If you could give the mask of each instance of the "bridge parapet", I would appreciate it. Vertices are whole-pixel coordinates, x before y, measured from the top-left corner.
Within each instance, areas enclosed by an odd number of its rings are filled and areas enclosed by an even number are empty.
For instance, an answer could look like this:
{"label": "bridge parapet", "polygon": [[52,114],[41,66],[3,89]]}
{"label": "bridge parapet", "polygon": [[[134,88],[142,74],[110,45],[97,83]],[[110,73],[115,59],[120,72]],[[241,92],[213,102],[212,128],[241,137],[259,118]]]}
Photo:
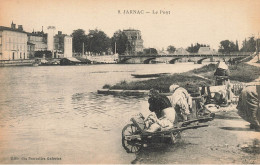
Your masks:
{"label": "bridge parapet", "polygon": [[[162,58],[160,59],[164,58],[168,60],[166,61],[175,61],[179,59],[184,59],[187,61],[193,61],[192,58],[195,61],[201,61],[205,59],[209,59],[212,61],[224,59],[232,58],[242,58],[247,57],[255,53],[253,52],[232,52],[234,53],[222,54],[224,53],[206,54],[193,53],[187,54],[172,54],[164,55],[166,54],[150,55],[119,55],[119,62],[126,63],[124,62],[137,63],[148,63],[152,60]],[[168,58],[172,58],[173,59],[168,59]]]}
{"label": "bridge parapet", "polygon": [[252,55],[255,52],[233,52],[229,53],[222,53],[206,54],[195,53],[185,54],[172,54],[164,55],[166,54],[150,55],[119,55],[120,58],[134,58],[151,57],[196,57],[213,56],[219,56],[228,57],[235,56],[239,56],[243,57]]}

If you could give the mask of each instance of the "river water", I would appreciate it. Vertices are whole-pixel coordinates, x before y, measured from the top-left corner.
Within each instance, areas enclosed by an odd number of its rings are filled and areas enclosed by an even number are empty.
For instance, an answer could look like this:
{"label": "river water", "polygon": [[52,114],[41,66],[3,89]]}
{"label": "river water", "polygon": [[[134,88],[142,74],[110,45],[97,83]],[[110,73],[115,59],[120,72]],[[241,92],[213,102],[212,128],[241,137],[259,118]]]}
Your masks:
{"label": "river water", "polygon": [[113,163],[128,164],[135,159],[135,155],[126,153],[121,144],[121,132],[123,127],[128,123],[131,116],[138,113],[148,114],[148,107],[147,98],[141,98],[121,96],[103,95],[99,95],[96,91],[106,84],[114,84],[123,80],[129,81],[138,79],[133,78],[130,74],[147,73],[174,73],[187,71],[196,68],[201,67],[202,65],[187,63],[179,63],[175,64],[134,64],[124,65],[118,64],[96,65],[70,66],[51,66],[29,67],[12,67],[0,68],[0,154],[0,163],[96,163]]}

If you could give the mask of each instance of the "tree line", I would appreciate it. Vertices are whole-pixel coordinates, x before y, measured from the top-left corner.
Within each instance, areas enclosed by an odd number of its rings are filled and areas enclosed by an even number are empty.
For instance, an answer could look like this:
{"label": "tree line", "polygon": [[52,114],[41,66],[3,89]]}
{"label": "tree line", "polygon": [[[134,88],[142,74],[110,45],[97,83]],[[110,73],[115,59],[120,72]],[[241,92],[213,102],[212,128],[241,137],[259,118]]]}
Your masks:
{"label": "tree line", "polygon": [[83,53],[90,52],[94,54],[98,54],[107,53],[105,54],[114,53],[123,54],[126,52],[127,48],[131,50],[131,45],[127,38],[126,34],[123,31],[119,30],[115,32],[111,38],[108,37],[106,33],[101,30],[96,29],[92,30],[89,30],[88,34],[86,34],[85,30],[81,29],[77,29],[76,31],[75,29],[71,35],[73,39],[73,52],[78,53]]}
{"label": "tree line", "polygon": [[[73,31],[71,35],[73,38],[73,52],[78,53],[83,53],[90,52],[96,54],[100,54],[104,53],[108,54],[112,53],[125,54],[127,50],[132,50],[132,44],[128,40],[127,35],[121,30],[117,30],[110,39],[102,30],[95,29],[89,31],[87,35],[84,29],[78,29]],[[234,42],[229,40],[225,40],[221,41],[219,47],[218,52],[222,53],[243,52],[256,52],[256,45],[260,46],[260,40],[257,41],[254,37],[248,37],[243,41],[241,49],[239,48],[238,41]],[[198,53],[200,47],[210,47],[210,45],[197,43],[196,44],[192,44],[185,49],[190,53]],[[138,55],[159,54],[155,48],[146,48],[142,52],[138,52]],[[171,54],[176,51],[176,47],[170,44],[167,48],[167,52]]]}
{"label": "tree line", "polygon": [[[129,41],[126,35],[123,30],[118,30],[114,33],[112,37],[110,38],[102,31],[97,29],[93,30],[89,30],[88,34],[86,34],[85,30],[81,29],[77,29],[76,31],[75,29],[71,35],[73,39],[73,52],[78,53],[82,53],[91,52],[91,54],[102,54],[103,52],[107,54],[113,53],[124,54],[128,51],[132,50],[133,46]],[[137,52],[138,55],[157,54],[158,54],[156,49],[154,48],[147,48],[142,50],[144,51],[142,52]]]}
{"label": "tree line", "polygon": [[[260,39],[256,39],[256,38],[252,36],[247,38],[243,41],[242,46],[243,47],[239,48],[238,41],[234,42],[229,40],[222,40],[220,43],[219,47],[218,52],[223,53],[241,52],[254,52],[259,51],[260,45]],[[210,45],[196,43],[195,45],[191,44],[191,46],[189,46],[185,49],[190,53],[198,53],[200,47],[210,47]],[[174,53],[176,50],[176,49],[173,45],[169,45],[166,50],[170,53]],[[258,51],[257,49],[258,47]]]}

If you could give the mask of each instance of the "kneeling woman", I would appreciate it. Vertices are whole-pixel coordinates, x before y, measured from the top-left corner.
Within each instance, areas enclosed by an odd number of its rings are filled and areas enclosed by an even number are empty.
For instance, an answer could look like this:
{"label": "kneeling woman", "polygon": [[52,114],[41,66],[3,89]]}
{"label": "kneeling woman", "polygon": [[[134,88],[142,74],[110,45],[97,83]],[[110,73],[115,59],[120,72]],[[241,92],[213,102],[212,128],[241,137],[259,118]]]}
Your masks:
{"label": "kneeling woman", "polygon": [[159,130],[164,131],[162,130],[167,130],[171,128],[173,128],[175,120],[175,116],[176,114],[174,108],[170,107],[168,108],[166,108],[161,111],[162,117],[158,118],[157,117],[155,113],[151,113],[147,118],[145,121],[145,125],[147,133],[148,132],[154,132]]}
{"label": "kneeling woman", "polygon": [[175,110],[172,106],[167,96],[162,95],[161,96],[157,90],[151,89],[149,95],[149,100],[148,98],[149,105],[149,109],[152,113],[149,115],[145,121],[146,127],[146,131],[149,132],[154,132],[161,129],[161,130],[165,130],[173,127],[173,124],[175,120],[175,116],[176,116]]}

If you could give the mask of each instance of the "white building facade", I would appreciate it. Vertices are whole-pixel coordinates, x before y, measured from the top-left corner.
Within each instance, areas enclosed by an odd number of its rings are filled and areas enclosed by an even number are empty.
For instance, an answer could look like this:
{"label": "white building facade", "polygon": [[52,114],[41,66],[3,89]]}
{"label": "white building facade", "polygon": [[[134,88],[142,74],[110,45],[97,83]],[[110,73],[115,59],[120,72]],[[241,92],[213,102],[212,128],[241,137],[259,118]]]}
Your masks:
{"label": "white building facade", "polygon": [[15,29],[15,25],[11,28],[0,26],[0,60],[13,60],[24,59],[28,59],[27,52],[27,33],[22,30]]}
{"label": "white building facade", "polygon": [[56,30],[55,26],[48,26],[47,29],[48,29],[47,32],[47,50],[51,51],[52,53],[54,50],[54,38],[55,28]]}
{"label": "white building facade", "polygon": [[65,36],[64,39],[64,57],[72,57],[72,37],[70,36]]}
{"label": "white building facade", "polygon": [[[48,50],[52,52],[52,58],[61,58],[59,57],[54,57],[54,49],[55,51],[54,44],[55,46],[54,39],[55,27],[53,26],[49,26],[48,29],[48,33],[39,32],[28,33],[24,31],[22,25],[18,25],[18,28],[16,28],[16,25],[12,23],[10,28],[8,27],[0,26],[0,60],[19,60],[33,58],[36,51],[44,51]],[[64,34],[59,43],[62,50],[63,55],[60,57],[72,57],[72,37]]]}
{"label": "white building facade", "polygon": [[208,55],[212,54],[216,54],[218,52],[214,49],[209,48],[211,47],[200,47],[198,51],[198,54]]}

